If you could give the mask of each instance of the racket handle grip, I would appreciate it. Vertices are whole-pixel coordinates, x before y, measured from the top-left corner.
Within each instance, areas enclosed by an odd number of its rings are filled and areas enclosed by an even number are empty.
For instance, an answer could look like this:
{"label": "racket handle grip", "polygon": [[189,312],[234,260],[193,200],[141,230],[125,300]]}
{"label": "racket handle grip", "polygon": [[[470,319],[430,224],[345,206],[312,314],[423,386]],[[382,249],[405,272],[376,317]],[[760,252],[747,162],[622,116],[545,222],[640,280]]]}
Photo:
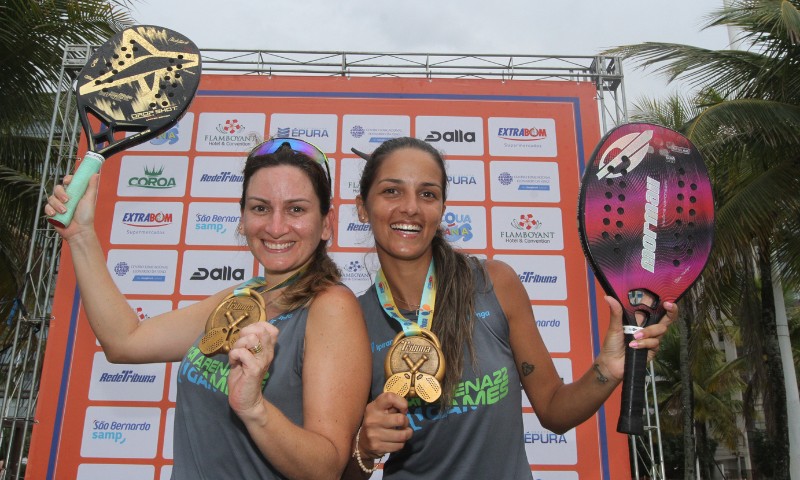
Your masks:
{"label": "racket handle grip", "polygon": [[[645,384],[648,350],[626,347],[624,371],[622,389],[622,402],[620,415],[617,426],[617,432],[633,435],[644,435],[644,429],[643,421],[645,394]],[[632,334],[625,334],[626,345],[634,340]]]}
{"label": "racket handle grip", "polygon": [[88,186],[89,181],[94,174],[98,173],[105,159],[103,156],[91,151],[88,151],[79,166],[66,190],[69,199],[66,204],[67,211],[64,213],[60,213],[48,218],[50,223],[59,227],[64,228],[70,224],[75,213],[78,203],[83,196]]}

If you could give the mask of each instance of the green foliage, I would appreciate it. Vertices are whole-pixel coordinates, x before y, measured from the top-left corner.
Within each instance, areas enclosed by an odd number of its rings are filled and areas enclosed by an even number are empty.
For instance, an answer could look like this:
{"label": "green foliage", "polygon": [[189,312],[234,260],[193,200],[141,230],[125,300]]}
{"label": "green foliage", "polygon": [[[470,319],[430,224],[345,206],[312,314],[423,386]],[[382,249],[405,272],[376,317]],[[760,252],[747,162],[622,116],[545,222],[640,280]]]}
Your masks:
{"label": "green foliage", "polygon": [[127,10],[127,0],[6,0],[0,8],[0,89],[0,164],[0,247],[0,301],[0,319],[5,322],[12,301],[22,287],[33,228],[36,224],[37,203],[45,160],[49,132],[54,110],[54,93],[72,88],[69,78],[58,85],[65,46],[71,44],[97,45],[102,43],[120,29],[132,22]]}
{"label": "green foliage", "polygon": [[[694,387],[694,416],[708,425],[713,437],[721,440],[728,436],[730,425],[718,424],[709,415],[739,408],[752,425],[756,406],[762,402],[771,444],[763,447],[759,467],[766,478],[787,476],[786,442],[775,439],[786,438],[785,404],[779,403],[783,380],[776,375],[776,344],[774,316],[770,311],[771,297],[769,268],[775,269],[785,288],[792,292],[800,287],[800,155],[800,0],[736,0],[709,15],[706,27],[727,26],[738,27],[741,49],[713,50],[684,45],[653,43],[623,46],[605,53],[632,59],[639,65],[662,73],[670,79],[683,79],[700,90],[694,97],[638,101],[634,118],[670,126],[686,134],[703,153],[710,170],[717,208],[715,246],[706,271],[683,307],[694,310],[690,351]],[[738,370],[738,384],[705,343],[723,330],[737,341],[742,356],[730,370]],[[665,415],[673,415],[682,407],[674,403],[677,365],[673,359],[660,356]],[[787,302],[793,335],[794,361],[797,366],[797,301]],[[729,403],[730,394],[743,389],[743,404]],[[665,429],[673,427],[669,418],[661,418]],[[762,447],[769,442],[757,437]],[[662,350],[673,340],[665,339]],[[731,323],[720,324],[722,318]]]}

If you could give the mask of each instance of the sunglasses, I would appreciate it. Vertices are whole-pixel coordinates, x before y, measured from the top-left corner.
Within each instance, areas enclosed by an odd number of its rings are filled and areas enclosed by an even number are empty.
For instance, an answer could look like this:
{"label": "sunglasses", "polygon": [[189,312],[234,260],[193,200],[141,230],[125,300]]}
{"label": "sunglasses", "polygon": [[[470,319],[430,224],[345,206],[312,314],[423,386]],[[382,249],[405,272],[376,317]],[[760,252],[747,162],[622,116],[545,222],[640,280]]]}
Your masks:
{"label": "sunglasses", "polygon": [[327,177],[329,185],[331,184],[331,176],[327,156],[316,146],[308,142],[294,138],[288,138],[274,137],[258,145],[251,151],[250,155],[253,156],[267,155],[275,153],[283,148],[288,148],[295,152],[300,153],[305,155],[323,167]]}

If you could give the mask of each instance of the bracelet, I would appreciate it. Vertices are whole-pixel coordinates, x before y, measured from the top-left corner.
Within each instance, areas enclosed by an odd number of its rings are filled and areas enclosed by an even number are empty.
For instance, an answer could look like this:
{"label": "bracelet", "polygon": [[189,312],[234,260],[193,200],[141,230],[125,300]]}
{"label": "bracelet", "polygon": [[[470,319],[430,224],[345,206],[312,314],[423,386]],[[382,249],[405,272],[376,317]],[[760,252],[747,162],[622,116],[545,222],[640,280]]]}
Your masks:
{"label": "bracelet", "polygon": [[376,458],[373,468],[367,468],[363,463],[359,449],[359,442],[361,429],[360,425],[357,433],[355,443],[355,447],[352,456],[356,459],[359,466],[364,473],[371,474],[377,470],[379,463]]}

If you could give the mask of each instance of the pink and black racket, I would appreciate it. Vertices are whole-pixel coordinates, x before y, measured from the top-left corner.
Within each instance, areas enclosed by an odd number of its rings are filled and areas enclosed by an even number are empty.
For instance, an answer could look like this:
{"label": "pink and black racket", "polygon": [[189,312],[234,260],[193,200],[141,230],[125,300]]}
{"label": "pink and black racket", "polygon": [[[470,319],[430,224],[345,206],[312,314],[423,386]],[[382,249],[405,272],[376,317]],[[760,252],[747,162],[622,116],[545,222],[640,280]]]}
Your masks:
{"label": "pink and black racket", "polygon": [[[585,256],[604,290],[623,304],[626,344],[631,342],[636,330],[658,322],[666,314],[661,302],[675,302],[693,285],[708,261],[714,237],[714,205],[711,185],[703,159],[696,147],[681,134],[661,126],[643,123],[633,123],[616,127],[601,140],[587,165],[582,180],[578,210],[579,232]],[[647,350],[637,350],[627,347],[623,382],[622,408],[617,431],[638,435],[644,434],[643,421]]]}
{"label": "pink and black racket", "polygon": [[[76,98],[79,116],[88,144],[88,151],[67,188],[70,199],[66,204],[67,212],[47,219],[56,226],[65,227],[71,222],[77,203],[84,194],[91,176],[99,171],[104,160],[114,154],[160,135],[176,123],[186,111],[198,87],[201,70],[201,55],[195,44],[181,34],[165,28],[153,26],[135,26],[120,31],[99,48],[89,59],[77,77]],[[93,129],[92,123],[99,124],[99,129]]]}

